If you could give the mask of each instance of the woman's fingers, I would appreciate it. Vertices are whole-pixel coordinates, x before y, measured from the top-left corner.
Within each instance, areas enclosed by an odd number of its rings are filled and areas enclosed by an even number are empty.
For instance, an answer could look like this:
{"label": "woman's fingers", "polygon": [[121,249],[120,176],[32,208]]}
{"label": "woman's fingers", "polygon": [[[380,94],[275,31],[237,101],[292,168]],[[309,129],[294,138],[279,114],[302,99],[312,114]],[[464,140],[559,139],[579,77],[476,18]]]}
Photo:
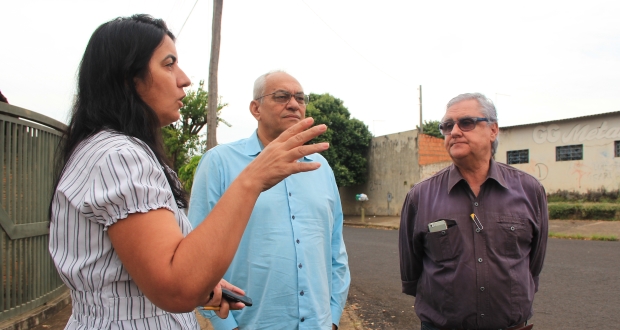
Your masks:
{"label": "woman's fingers", "polygon": [[310,128],[302,132],[296,134],[290,137],[286,140],[279,143],[283,143],[284,148],[289,150],[302,145],[307,142],[320,135],[326,132],[328,126],[321,124]]}
{"label": "woman's fingers", "polygon": [[291,150],[292,152],[292,156],[294,160],[299,159],[310,154],[322,152],[328,149],[329,149],[329,143],[327,142],[320,142],[322,143],[318,143],[309,145],[303,145],[295,148]]}
{"label": "woman's fingers", "polygon": [[229,309],[232,310],[240,310],[246,307],[246,305],[240,302],[229,302]]}
{"label": "woman's fingers", "polygon": [[218,283],[214,288],[211,294],[210,298],[207,302],[204,307],[218,307],[223,299],[222,298],[222,292],[221,287]]}
{"label": "woman's fingers", "polygon": [[314,122],[314,120],[311,116],[302,120],[296,124],[290,127],[279,135],[273,142],[283,142],[288,140],[299,133],[306,131]]}
{"label": "woman's fingers", "polygon": [[245,295],[245,291],[236,286],[231,284],[225,280],[223,278],[220,282],[221,287],[228,289],[234,292],[238,293],[242,295]]}
{"label": "woman's fingers", "polygon": [[309,117],[292,126],[282,133],[273,141],[270,143],[274,143],[277,145],[284,143],[285,149],[291,149],[295,147],[300,146],[321,134],[325,133],[327,129],[326,125],[322,124],[310,128],[310,127],[314,121],[313,118]]}
{"label": "woman's fingers", "polygon": [[210,310],[215,312],[217,316],[221,318],[225,318],[228,316],[229,310],[239,310],[244,308],[246,306],[240,302],[232,302],[222,297],[222,287],[242,295],[245,295],[245,291],[237,287],[222,279],[219,283],[214,289],[212,297],[203,308],[205,310]]}
{"label": "woman's fingers", "polygon": [[254,187],[260,187],[261,191],[267,190],[291,174],[315,170],[321,166],[316,162],[302,162],[298,161],[305,156],[327,150],[329,147],[329,143],[320,143],[308,145],[303,145],[308,141],[324,133],[328,128],[324,125],[310,126],[315,121],[311,118],[307,118],[287,129],[277,138],[267,145],[256,159],[249,164],[238,178],[250,182],[247,186]]}
{"label": "woman's fingers", "polygon": [[[263,151],[263,153],[270,155],[269,157],[280,155],[282,156],[284,161],[291,163],[305,156],[315,153],[324,151],[329,148],[329,143],[320,143],[308,145],[303,145],[308,141],[322,134],[327,130],[326,126],[322,124],[308,129],[302,132],[290,136],[285,140],[280,139],[286,134],[283,133],[275,140],[270,143]],[[287,132],[293,128],[292,126]],[[295,125],[296,127],[299,123]]]}
{"label": "woman's fingers", "polygon": [[223,299],[221,302],[219,310],[214,311],[217,316],[223,319],[227,318],[229,313],[230,308],[229,304],[227,300]]}

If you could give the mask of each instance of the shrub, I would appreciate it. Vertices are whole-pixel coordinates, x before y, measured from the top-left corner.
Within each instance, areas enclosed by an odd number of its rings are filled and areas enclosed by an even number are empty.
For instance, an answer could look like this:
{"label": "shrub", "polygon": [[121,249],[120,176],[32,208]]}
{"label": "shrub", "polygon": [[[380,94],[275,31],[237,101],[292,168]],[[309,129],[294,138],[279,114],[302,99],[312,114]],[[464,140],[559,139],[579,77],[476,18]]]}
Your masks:
{"label": "shrub", "polygon": [[618,208],[616,204],[606,204],[603,203],[599,204],[584,205],[582,211],[582,215],[584,219],[599,219],[612,220],[617,219],[616,215],[617,215]]}
{"label": "shrub", "polygon": [[564,202],[556,203],[553,202],[548,204],[549,218],[553,219],[584,220],[620,220],[620,204],[616,203],[568,203]]}
{"label": "shrub", "polygon": [[580,215],[580,210],[579,206],[575,204],[565,203],[549,203],[548,207],[549,213],[549,219],[578,219]]}
{"label": "shrub", "polygon": [[581,193],[573,191],[561,190],[557,190],[556,192],[547,194],[548,200],[550,202],[597,202],[620,203],[620,190],[616,190],[608,191],[603,187],[595,190],[589,190],[585,193]]}

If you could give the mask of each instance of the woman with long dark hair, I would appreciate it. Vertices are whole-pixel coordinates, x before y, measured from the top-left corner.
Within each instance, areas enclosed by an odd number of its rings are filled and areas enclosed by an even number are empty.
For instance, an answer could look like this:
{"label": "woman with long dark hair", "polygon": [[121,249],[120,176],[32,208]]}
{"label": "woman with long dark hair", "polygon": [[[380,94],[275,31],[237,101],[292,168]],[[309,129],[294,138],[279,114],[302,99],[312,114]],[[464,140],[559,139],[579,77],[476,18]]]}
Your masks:
{"label": "woman with long dark hair", "polygon": [[174,37],[163,21],[146,15],[136,15],[104,23],[93,33],[80,64],[77,96],[69,125],[61,146],[58,181],[50,205],[50,253],[62,278],[71,291],[73,310],[67,329],[198,329],[192,310],[198,306],[218,306],[220,317],[226,317],[229,310],[243,308],[242,303],[230,303],[221,298],[221,286],[240,293],[244,291],[220,280],[233,258],[258,195],[291,174],[318,168],[319,164],[296,162],[300,157],[328,149],[328,144],[302,145],[327,130],[324,125],[312,126],[312,119],[305,119],[285,132],[267,147],[237,178],[202,224],[192,231],[183,210],[187,205],[186,194],[165,158],[160,128],[179,119],[179,112],[189,79],[179,67]]}

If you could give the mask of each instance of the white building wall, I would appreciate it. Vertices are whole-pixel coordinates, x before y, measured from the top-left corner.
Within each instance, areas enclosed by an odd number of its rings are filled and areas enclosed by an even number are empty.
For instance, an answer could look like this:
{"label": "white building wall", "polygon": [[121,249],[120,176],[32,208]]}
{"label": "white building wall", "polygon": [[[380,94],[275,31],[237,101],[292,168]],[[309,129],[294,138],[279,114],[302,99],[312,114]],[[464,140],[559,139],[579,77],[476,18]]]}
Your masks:
{"label": "white building wall", "polygon": [[[507,151],[529,149],[529,163],[511,165],[531,174],[540,180],[548,192],[554,192],[558,190],[565,190],[581,192],[598,189],[603,187],[608,190],[615,190],[620,189],[620,158],[615,156],[615,141],[620,141],[620,112],[610,113],[543,123],[500,128],[500,142],[496,155],[496,161],[507,163]],[[583,145],[583,160],[556,161],[556,146]]]}

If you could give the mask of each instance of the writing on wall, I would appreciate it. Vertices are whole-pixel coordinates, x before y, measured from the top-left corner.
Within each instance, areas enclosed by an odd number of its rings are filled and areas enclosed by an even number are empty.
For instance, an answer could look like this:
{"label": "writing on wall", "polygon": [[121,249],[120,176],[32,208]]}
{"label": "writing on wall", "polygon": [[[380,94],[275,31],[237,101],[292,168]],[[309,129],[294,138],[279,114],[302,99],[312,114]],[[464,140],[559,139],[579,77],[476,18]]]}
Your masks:
{"label": "writing on wall", "polygon": [[551,124],[546,126],[542,125],[537,126],[533,131],[533,139],[535,143],[540,144],[547,142],[554,143],[560,141],[564,143],[582,142],[587,141],[603,139],[615,139],[620,138],[620,126],[608,126],[607,121],[603,121],[601,125],[597,127],[595,126],[578,124],[574,126],[569,130],[562,130],[558,124]]}

